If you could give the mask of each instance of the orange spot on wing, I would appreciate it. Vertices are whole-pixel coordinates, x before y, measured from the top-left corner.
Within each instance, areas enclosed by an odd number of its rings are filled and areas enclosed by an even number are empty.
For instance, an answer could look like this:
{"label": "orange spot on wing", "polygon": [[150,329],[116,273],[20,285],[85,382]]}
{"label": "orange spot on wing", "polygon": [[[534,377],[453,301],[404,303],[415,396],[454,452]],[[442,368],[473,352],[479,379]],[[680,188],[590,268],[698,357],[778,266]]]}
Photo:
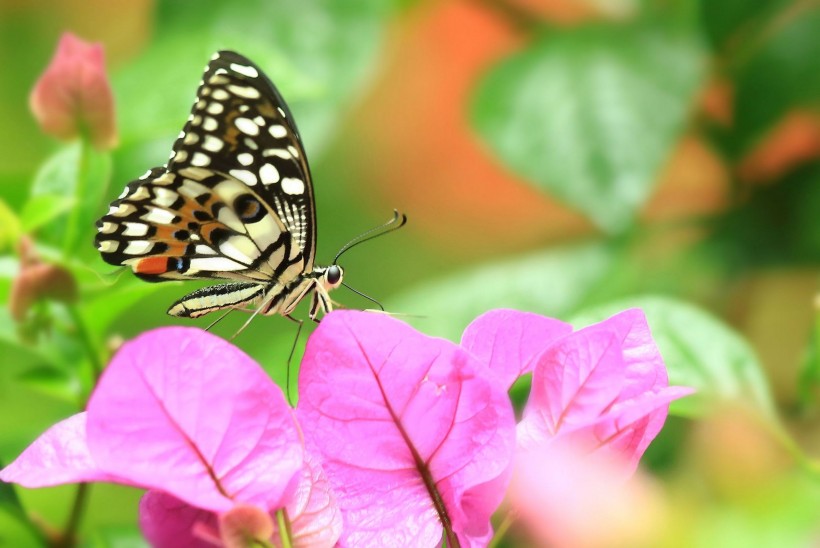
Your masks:
{"label": "orange spot on wing", "polygon": [[139,260],[134,266],[134,272],[141,274],[161,274],[167,272],[167,265],[168,261],[167,257],[150,257]]}

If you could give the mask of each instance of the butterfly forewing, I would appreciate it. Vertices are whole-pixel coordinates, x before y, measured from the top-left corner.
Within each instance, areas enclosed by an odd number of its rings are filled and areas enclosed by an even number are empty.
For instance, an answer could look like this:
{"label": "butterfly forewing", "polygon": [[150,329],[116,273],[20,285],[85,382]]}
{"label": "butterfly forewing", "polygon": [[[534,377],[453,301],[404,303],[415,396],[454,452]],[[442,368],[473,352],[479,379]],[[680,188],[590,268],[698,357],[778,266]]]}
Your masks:
{"label": "butterfly forewing", "polygon": [[249,60],[231,51],[216,54],[206,69],[191,115],[175,144],[167,168],[155,168],[129,185],[98,224],[97,245],[107,263],[131,266],[136,274],[148,280],[199,278],[218,278],[254,282],[279,281],[283,284],[312,269],[316,237],[312,183],[301,140],[288,108],[271,82]]}
{"label": "butterfly forewing", "polygon": [[191,114],[174,146],[168,169],[177,170],[186,167],[201,167],[232,176],[252,188],[277,215],[303,252],[308,268],[312,268],[315,249],[315,217],[312,185],[309,168],[297,127],[286,104],[273,84],[255,64],[234,52],[223,51],[216,54],[207,67]]}

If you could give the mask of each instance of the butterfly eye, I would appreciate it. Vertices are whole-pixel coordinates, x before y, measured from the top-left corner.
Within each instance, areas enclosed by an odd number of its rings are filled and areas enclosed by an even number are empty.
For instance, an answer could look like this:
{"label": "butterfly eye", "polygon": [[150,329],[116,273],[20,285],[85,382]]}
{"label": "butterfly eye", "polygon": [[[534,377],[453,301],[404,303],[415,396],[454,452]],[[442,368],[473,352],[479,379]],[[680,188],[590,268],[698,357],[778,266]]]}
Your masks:
{"label": "butterfly eye", "polygon": [[337,265],[332,265],[327,268],[325,275],[328,285],[334,286],[340,283],[342,276],[342,269]]}

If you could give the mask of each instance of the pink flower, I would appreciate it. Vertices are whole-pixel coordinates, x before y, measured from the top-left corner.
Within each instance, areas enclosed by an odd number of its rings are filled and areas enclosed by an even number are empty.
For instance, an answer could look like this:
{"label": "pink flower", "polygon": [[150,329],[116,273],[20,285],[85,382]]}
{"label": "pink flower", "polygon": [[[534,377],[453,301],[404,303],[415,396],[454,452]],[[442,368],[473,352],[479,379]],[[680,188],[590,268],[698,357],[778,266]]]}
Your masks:
{"label": "pink flower", "polygon": [[[237,348],[215,336],[194,328],[162,328],[147,333],[124,345],[104,373],[89,402],[88,410],[54,425],[0,473],[0,479],[33,488],[82,481],[107,481],[150,489],[142,506],[144,530],[157,546],[175,546],[187,536],[193,543],[199,530],[238,507],[254,506],[265,513],[288,507],[294,530],[311,530],[318,521],[330,529],[326,539],[338,535],[340,524],[331,494],[327,493],[320,467],[316,463],[306,465],[301,433],[279,387],[273,384],[261,368]],[[158,505],[175,510],[156,514]],[[333,545],[334,538],[323,545]]]}
{"label": "pink flower", "polygon": [[550,346],[536,359],[531,396],[518,429],[518,444],[524,448],[560,442],[585,447],[591,452],[609,452],[626,462],[627,472],[634,471],[640,458],[665,421],[669,403],[692,392],[689,388],[668,386],[668,378],[664,363],[653,340],[643,312],[635,308],[573,333]]}
{"label": "pink flower", "polygon": [[105,69],[104,52],[101,44],[90,44],[69,33],[64,33],[59,42],[57,50],[49,65],[38,80],[30,96],[30,106],[34,115],[44,132],[63,140],[69,140],[87,132],[92,143],[99,149],[110,149],[117,143],[113,97]]}
{"label": "pink flower", "polygon": [[[670,401],[692,393],[689,388],[669,387],[666,369],[641,310],[632,309],[570,334],[567,326],[543,318],[534,322],[529,314],[513,311],[492,311],[476,319],[466,330],[462,344],[494,369],[509,372],[517,368],[504,360],[506,355],[520,362],[520,371],[533,371],[531,394],[517,429],[516,473],[509,496],[514,510],[542,542],[571,545],[584,540],[564,532],[580,530],[571,511],[580,507],[592,508],[603,499],[599,495],[624,482],[634,471],[647,446],[660,430],[666,418]],[[574,500],[568,499],[562,481],[580,482],[583,476],[609,479],[597,483],[598,489],[576,489]],[[619,504],[613,503],[605,506],[614,510]]]}
{"label": "pink flower", "polygon": [[481,315],[466,328],[462,336],[461,345],[498,374],[508,389],[521,375],[533,372],[536,357],[553,342],[572,333],[572,326],[561,321],[531,313],[505,309],[496,309]]}
{"label": "pink flower", "polygon": [[510,476],[515,440],[513,411],[504,386],[493,372],[454,343],[420,334],[405,324],[384,315],[339,310],[326,317],[309,340],[300,374],[300,396],[297,415],[308,439],[323,459],[323,466],[339,503],[346,525],[339,543],[343,546],[435,546],[441,543],[442,529],[451,545],[474,546],[485,546],[493,534],[489,519],[500,503]]}
{"label": "pink flower", "polygon": [[[80,481],[111,481],[150,489],[140,504],[140,526],[152,546],[240,546],[248,539],[279,543],[278,510],[285,509],[294,546],[436,546],[444,535],[449,546],[485,546],[494,534],[489,519],[501,503],[516,467],[509,499],[520,519],[531,522],[533,534],[544,541],[572,543],[572,534],[544,536],[543,521],[577,524],[578,511],[592,502],[582,498],[595,489],[583,490],[567,505],[565,477],[596,477],[596,485],[610,492],[629,474],[665,419],[669,402],[689,391],[669,387],[664,366],[641,312],[634,309],[577,332],[562,322],[524,313],[499,309],[479,317],[465,331],[461,346],[424,335],[388,316],[340,310],[326,316],[309,340],[300,373],[299,427],[281,392],[255,363],[229,343],[197,329],[169,328],[154,330],[125,345],[108,367],[90,401],[88,410],[53,426],[0,473],[0,479],[33,487]],[[517,430],[507,389],[522,373],[533,372],[533,391]],[[597,508],[620,507],[620,502]]]}
{"label": "pink flower", "polygon": [[[268,540],[277,545],[281,544],[273,515],[258,508],[239,504],[221,515],[192,506],[158,490],[151,490],[140,501],[140,526],[143,533],[152,546],[166,546],[213,547],[221,544],[227,547],[241,545],[231,539],[237,535],[245,539],[252,538]],[[290,525],[292,545],[301,548],[317,548],[334,546],[341,534],[342,520],[326,478],[318,461],[311,453],[307,453],[296,490],[285,509]]]}
{"label": "pink flower", "polygon": [[624,463],[616,459],[606,460],[592,458],[580,448],[558,444],[519,452],[516,459],[515,470],[508,494],[517,518],[517,537],[526,536],[532,545],[542,545],[554,547],[573,547],[652,546],[658,544],[658,538],[665,526],[665,502],[661,492],[651,477],[640,470],[625,481],[623,474]]}

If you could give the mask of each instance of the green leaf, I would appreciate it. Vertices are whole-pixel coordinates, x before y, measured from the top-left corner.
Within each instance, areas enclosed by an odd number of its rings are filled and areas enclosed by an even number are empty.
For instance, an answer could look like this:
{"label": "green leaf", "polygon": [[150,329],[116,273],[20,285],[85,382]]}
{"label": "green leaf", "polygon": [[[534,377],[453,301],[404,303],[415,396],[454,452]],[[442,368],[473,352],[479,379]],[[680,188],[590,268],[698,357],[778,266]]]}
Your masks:
{"label": "green leaf", "polygon": [[[353,93],[374,71],[384,28],[392,9],[392,2],[380,0],[305,0],[298,2],[279,0],[248,0],[241,8],[216,0],[199,0],[193,10],[188,3],[169,2],[158,5],[156,38],[142,56],[114,75],[113,81],[119,103],[128,106],[120,111],[120,123],[124,144],[162,137],[166,144],[149,165],[158,165],[164,161],[171,143],[185,121],[203,68],[214,52],[220,49],[233,49],[248,57],[261,67],[281,91],[294,113],[309,155],[314,158],[331,134],[342,109]],[[144,168],[130,176],[142,175]]]}
{"label": "green leaf", "polygon": [[70,375],[64,370],[48,366],[42,366],[26,371],[16,379],[22,384],[33,390],[57,399],[71,403],[76,403],[79,399],[82,388],[77,378]]}
{"label": "green leaf", "polygon": [[817,220],[820,209],[820,162],[813,162],[795,169],[767,185],[758,185],[749,189],[742,202],[711,222],[711,234],[704,249],[710,252],[717,264],[737,272],[747,269],[766,268],[785,265],[792,267],[796,265],[813,267],[820,262],[820,224]]}
{"label": "green leaf", "polygon": [[765,23],[771,22],[770,18],[776,10],[782,8],[788,0],[757,0],[751,2],[747,0],[698,0],[702,26],[705,34],[716,50],[737,43],[743,38],[748,39],[749,35],[758,32]]}
{"label": "green leaf", "polygon": [[47,353],[51,349],[41,345],[36,346],[27,344],[20,340],[17,334],[17,325],[11,317],[10,313],[7,307],[0,307],[0,355],[2,355],[4,363],[14,363],[18,365],[35,366],[45,364],[52,364],[56,363],[55,358]]}
{"label": "green leaf", "polygon": [[[0,482],[0,546],[45,546],[45,541],[39,531],[29,519],[18,496],[13,484]],[[6,463],[0,461],[0,468],[4,468]]]}
{"label": "green leaf", "polygon": [[[19,507],[6,504],[6,496],[0,492],[0,546],[30,547],[47,546],[46,540],[39,533],[35,527],[28,519]],[[4,484],[0,483],[0,491],[12,491],[13,487],[9,484]]]}
{"label": "green leaf", "polygon": [[820,402],[820,309],[815,315],[813,328],[810,334],[806,350],[803,357],[801,371],[798,384],[801,405],[806,408],[816,408]]}
{"label": "green leaf", "polygon": [[19,271],[19,261],[16,257],[8,256],[0,256],[0,304],[6,305],[10,296],[11,288],[14,279]]}
{"label": "green leaf", "polygon": [[626,230],[651,193],[659,171],[681,133],[705,69],[700,43],[690,35],[655,28],[597,26],[557,32],[549,35],[496,66],[480,84],[472,106],[472,119],[481,136],[509,167],[555,197],[585,213],[597,226],[614,233]]}
{"label": "green leaf", "polygon": [[[36,176],[31,189],[31,200],[39,199],[40,196],[61,197],[69,205],[63,206],[66,214],[58,216],[64,222],[51,224],[46,231],[40,233],[46,242],[60,248],[67,257],[78,253],[88,255],[95,251],[90,243],[94,232],[94,222],[98,218],[103,197],[106,196],[111,167],[109,154],[97,152],[93,148],[78,141],[63,148],[54,155],[41,167]],[[80,247],[81,242],[87,243]]]}
{"label": "green leaf", "polygon": [[[8,509],[18,515],[23,516],[26,514],[16,494],[12,485],[4,482],[0,482],[0,508]],[[4,467],[4,463],[0,463],[0,467]]]}
{"label": "green leaf", "polygon": [[552,250],[471,269],[409,290],[389,300],[387,309],[412,323],[423,332],[458,341],[464,328],[479,315],[493,308],[516,308],[562,319],[590,301],[600,290],[608,290],[612,284],[613,271],[616,267],[616,255],[613,249],[601,244],[587,244],[556,250]]}
{"label": "green leaf", "polygon": [[788,111],[801,107],[820,108],[820,18],[820,7],[799,12],[776,28],[777,32],[738,71],[736,78],[735,117],[737,131],[740,137],[739,152],[747,150],[756,144],[763,135]]}
{"label": "green leaf", "polygon": [[23,231],[29,233],[51,222],[76,205],[74,198],[51,194],[40,194],[31,197],[25,205],[21,213],[20,219]]}
{"label": "green leaf", "polygon": [[150,548],[150,546],[143,537],[138,526],[134,525],[130,526],[109,526],[100,527],[95,530],[88,544],[89,548]]}
{"label": "green leaf", "polygon": [[158,291],[169,287],[168,285],[152,284],[133,277],[130,272],[124,272],[122,278],[118,279],[114,285],[106,287],[95,295],[84,300],[79,306],[84,320],[88,328],[100,336],[105,334],[111,323],[136,304]]}
{"label": "green leaf", "polygon": [[[816,481],[807,481],[806,475],[779,473],[770,469],[768,479],[752,476],[745,486],[745,490],[730,496],[705,498],[694,523],[690,521],[683,539],[678,536],[666,545],[731,548],[761,548],[810,547],[816,545],[817,531],[817,509],[820,504],[820,490]],[[753,459],[757,455],[739,455],[738,459]]]}
{"label": "green leaf", "polygon": [[731,402],[750,405],[770,418],[775,417],[775,409],[767,380],[758,359],[747,342],[727,326],[706,312],[689,304],[665,297],[641,296],[583,310],[571,319],[571,323],[579,328],[602,320],[628,308],[639,307],[645,312],[652,334],[665,361],[669,374],[670,384],[696,388],[696,394],[671,403],[670,412],[687,416],[702,416],[718,409],[722,403]]}
{"label": "green leaf", "polygon": [[21,222],[17,215],[8,205],[4,200],[0,199],[0,253],[4,253],[14,248],[18,241],[22,232]]}

